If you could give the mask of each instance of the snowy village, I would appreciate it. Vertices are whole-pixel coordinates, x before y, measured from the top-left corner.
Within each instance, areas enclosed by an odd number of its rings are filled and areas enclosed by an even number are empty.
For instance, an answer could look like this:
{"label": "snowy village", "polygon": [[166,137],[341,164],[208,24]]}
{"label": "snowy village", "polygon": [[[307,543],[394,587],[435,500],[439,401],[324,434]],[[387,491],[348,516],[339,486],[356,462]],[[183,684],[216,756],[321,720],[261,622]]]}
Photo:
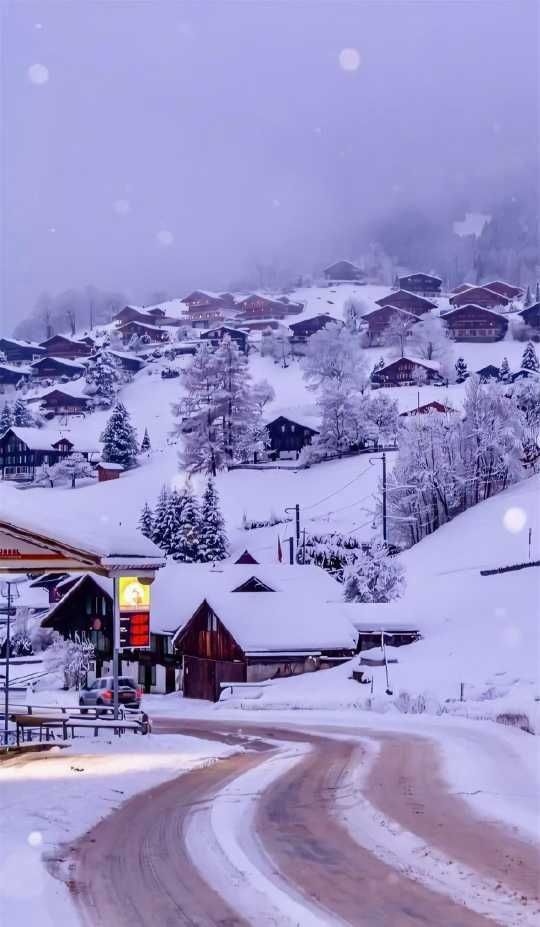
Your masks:
{"label": "snowy village", "polygon": [[[540,266],[528,199],[493,196],[487,183],[483,195],[428,220],[419,201],[356,227],[345,224],[281,255],[274,230],[263,258],[251,242],[219,243],[197,213],[180,229],[166,224],[121,274],[123,245],[100,219],[108,270],[87,286],[91,248],[77,277],[79,253],[54,219],[42,259],[58,268],[54,284],[25,256],[7,278],[35,302],[5,307],[0,322],[0,920],[7,927],[128,927],[161,925],[455,927],[534,927],[540,916]],[[275,53],[285,24],[304,30],[304,13],[257,3],[216,8],[214,25],[202,13],[214,5],[160,2],[149,19],[142,5],[131,22],[140,39],[160,21],[191,56],[199,41],[259,42],[258,16],[269,29],[263,47]],[[328,3],[309,0],[312,36],[336,53],[334,101],[351,106],[365,59],[342,38],[363,22],[375,49],[383,28],[381,11],[361,2],[333,18]],[[6,18],[14,42],[30,27],[56,63],[84,47],[75,24],[39,2]],[[449,13],[430,0],[420,30],[406,17],[400,25],[413,45],[455,16],[473,37],[486,26],[471,11]],[[86,19],[89,43],[111,55],[114,30],[128,23],[127,3]],[[29,64],[25,93],[53,93],[53,68]],[[127,234],[137,195],[127,188],[111,209]],[[500,5],[494,19],[517,33],[532,21],[523,4],[521,20]],[[259,77],[269,106],[288,91],[275,89],[275,62]],[[68,119],[69,104],[59,96],[42,120]],[[101,104],[123,79],[112,69],[99,89]],[[436,79],[474,113],[449,74]],[[216,106],[199,74],[204,112],[214,119]],[[194,193],[203,198],[204,174],[193,169]],[[293,139],[295,122],[275,129],[281,139]],[[107,40],[93,31],[102,18],[113,31]],[[184,244],[202,254],[186,269]],[[57,195],[68,196],[69,178],[59,177]],[[282,191],[269,208],[279,213],[287,195]],[[164,73],[151,79],[167,99]],[[151,43],[147,60],[165,65]]]}

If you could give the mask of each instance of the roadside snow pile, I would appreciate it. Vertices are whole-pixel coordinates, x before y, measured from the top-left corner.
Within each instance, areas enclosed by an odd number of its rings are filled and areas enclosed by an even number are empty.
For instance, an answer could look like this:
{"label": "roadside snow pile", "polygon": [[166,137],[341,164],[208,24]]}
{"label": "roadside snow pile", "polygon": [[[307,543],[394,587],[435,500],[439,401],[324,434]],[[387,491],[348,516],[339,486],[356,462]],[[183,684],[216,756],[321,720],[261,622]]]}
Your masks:
{"label": "roadside snow pile", "polygon": [[[539,631],[540,568],[535,566],[493,575],[481,575],[480,571],[528,561],[528,531],[532,529],[532,560],[538,559],[540,541],[539,476],[534,477],[463,513],[400,557],[407,573],[407,590],[404,597],[390,606],[387,628],[396,621],[396,612],[402,604],[403,622],[420,629],[423,639],[409,646],[386,649],[387,657],[399,661],[388,665],[390,695],[386,694],[387,682],[384,666],[359,666],[359,657],[336,669],[274,682],[262,690],[261,697],[243,704],[241,699],[227,700],[228,707],[239,706],[253,710],[273,708],[324,709],[364,708],[405,713],[447,713],[511,724],[536,733],[540,732]],[[351,679],[353,669],[362,669],[373,681],[373,689]],[[385,605],[380,605],[380,627],[385,625]],[[366,651],[365,656],[377,655],[377,651]]]}

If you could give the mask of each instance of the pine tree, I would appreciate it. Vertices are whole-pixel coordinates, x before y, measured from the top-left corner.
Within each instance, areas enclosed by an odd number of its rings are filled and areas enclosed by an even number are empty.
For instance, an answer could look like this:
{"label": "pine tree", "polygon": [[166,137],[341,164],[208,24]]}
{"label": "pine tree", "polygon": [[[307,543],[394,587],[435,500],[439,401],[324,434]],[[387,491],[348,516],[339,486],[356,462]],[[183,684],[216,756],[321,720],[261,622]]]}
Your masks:
{"label": "pine tree", "polygon": [[118,374],[116,370],[107,358],[102,353],[92,366],[88,368],[86,377],[87,383],[93,388],[93,395],[99,399],[102,406],[109,407],[112,403],[115,393],[118,380]]}
{"label": "pine tree", "polygon": [[175,487],[169,494],[164,525],[164,530],[166,542],[166,553],[176,559],[183,559],[177,555],[182,554],[183,546],[183,525],[184,509],[186,496],[184,490],[181,494]]}
{"label": "pine tree", "polygon": [[147,427],[145,428],[143,438],[141,445],[141,453],[145,453],[149,452],[151,448],[151,444],[149,435]]}
{"label": "pine tree", "polygon": [[509,382],[510,378],[510,372],[509,363],[507,357],[504,357],[502,360],[499,372],[499,380],[502,382]]}
{"label": "pine tree", "polygon": [[462,383],[467,379],[468,373],[467,364],[463,357],[459,357],[455,363],[456,377],[456,381],[458,384]]}
{"label": "pine tree", "polygon": [[382,544],[372,544],[366,549],[362,549],[354,564],[344,570],[344,596],[346,601],[351,602],[378,603],[388,603],[403,595],[405,588],[405,579],[404,570],[397,558],[388,556],[387,548]]}
{"label": "pine tree", "polygon": [[524,301],[524,306],[525,308],[529,307],[532,303],[532,298],[530,286],[528,285],[527,287],[525,296]]}
{"label": "pine tree", "polygon": [[5,401],[2,411],[0,415],[0,435],[3,435],[13,424],[13,412],[11,406]]}
{"label": "pine tree", "polygon": [[138,525],[139,529],[144,536],[151,539],[153,534],[153,526],[154,520],[152,511],[147,501],[146,500],[140,515]]}
{"label": "pine tree", "polygon": [[104,445],[102,457],[105,462],[117,463],[127,468],[135,466],[138,450],[138,444],[136,431],[131,422],[129,414],[123,404],[118,402],[115,406],[103,432],[101,436]]}
{"label": "pine tree", "polygon": [[227,555],[227,539],[224,520],[220,510],[218,494],[213,480],[209,478],[203,497],[200,520],[200,559],[206,562],[223,560]]}
{"label": "pine tree", "polygon": [[522,357],[521,366],[522,369],[538,372],[540,370],[540,366],[533,343],[529,341],[527,344]]}
{"label": "pine tree", "polygon": [[154,512],[151,538],[156,545],[166,552],[170,547],[170,537],[168,534],[168,510],[170,493],[168,487],[164,484],[161,489]]}
{"label": "pine tree", "polygon": [[12,412],[13,418],[13,425],[20,427],[33,427],[35,424],[35,420],[22,399],[17,399],[14,404]]}
{"label": "pine tree", "polygon": [[189,485],[185,489],[184,502],[182,513],[182,520],[178,535],[178,545],[175,554],[173,555],[175,560],[190,563],[201,561],[200,540],[200,514],[198,502]]}
{"label": "pine tree", "polygon": [[535,291],[535,303],[539,303],[540,301],[540,281],[537,281]]}

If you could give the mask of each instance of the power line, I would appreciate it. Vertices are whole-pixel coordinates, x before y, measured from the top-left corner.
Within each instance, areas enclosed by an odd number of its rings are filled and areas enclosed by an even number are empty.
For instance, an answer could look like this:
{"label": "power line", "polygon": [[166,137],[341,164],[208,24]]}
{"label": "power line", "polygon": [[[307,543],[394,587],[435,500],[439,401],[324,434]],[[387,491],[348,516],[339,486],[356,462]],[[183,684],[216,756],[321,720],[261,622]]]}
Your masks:
{"label": "power line", "polygon": [[303,506],[303,511],[309,510],[319,505],[338,494],[351,485],[357,480],[363,476],[371,467],[368,466],[351,480],[338,489],[319,500],[318,501],[307,506]]}

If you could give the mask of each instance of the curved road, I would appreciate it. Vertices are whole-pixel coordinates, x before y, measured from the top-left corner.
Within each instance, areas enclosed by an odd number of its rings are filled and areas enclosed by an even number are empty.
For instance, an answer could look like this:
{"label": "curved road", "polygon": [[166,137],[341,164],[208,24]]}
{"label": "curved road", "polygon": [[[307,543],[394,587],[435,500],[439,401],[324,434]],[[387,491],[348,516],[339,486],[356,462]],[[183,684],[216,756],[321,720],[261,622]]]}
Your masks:
{"label": "curved road", "polygon": [[[380,749],[362,789],[371,806],[454,861],[497,883],[499,889],[515,897],[515,914],[494,921],[502,925],[532,924],[538,908],[538,855],[534,848],[497,825],[476,820],[461,798],[449,794],[439,770],[436,745],[424,738],[357,730],[349,736],[339,728],[339,740],[319,732],[302,732],[290,727],[166,719],[154,723],[155,732],[186,734],[241,745],[244,750],[205,769],[193,771],[126,802],[71,848],[76,873],[70,885],[83,924],[93,927],[236,927],[247,925],[337,925],[366,927],[486,927],[494,923],[480,903],[474,911],[382,861],[355,840],[336,812],[336,798],[356,801],[350,774],[362,749],[358,736],[377,739]],[[292,906],[273,904],[273,889],[259,895],[260,907],[249,906],[248,899],[256,892],[255,877],[237,863],[235,869],[221,847],[213,847],[212,822],[217,803],[247,800],[241,784],[253,774],[277,762],[289,746],[299,752],[266,786],[257,787],[247,796],[255,810],[249,828],[257,852],[245,854]],[[204,848],[194,858],[193,833]],[[223,863],[222,880],[214,870]]]}

